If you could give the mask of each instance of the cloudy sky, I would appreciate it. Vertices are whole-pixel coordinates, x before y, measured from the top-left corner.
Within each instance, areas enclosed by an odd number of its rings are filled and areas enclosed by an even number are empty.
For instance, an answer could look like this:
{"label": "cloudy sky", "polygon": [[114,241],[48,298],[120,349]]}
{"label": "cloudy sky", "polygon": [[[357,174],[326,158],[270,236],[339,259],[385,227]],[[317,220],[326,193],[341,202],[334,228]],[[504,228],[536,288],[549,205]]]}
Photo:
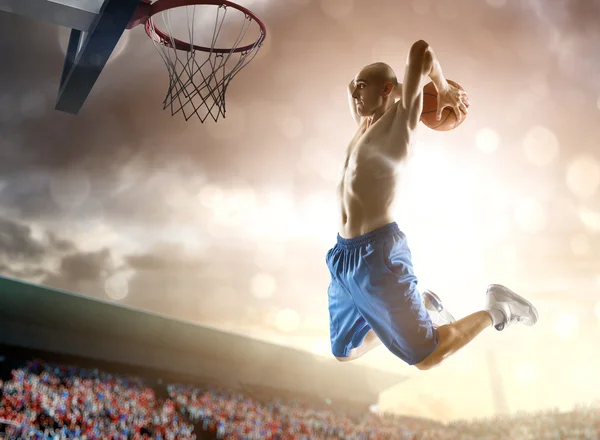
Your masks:
{"label": "cloudy sky", "polygon": [[481,308],[487,283],[504,283],[536,302],[541,320],[534,329],[514,326],[502,333],[488,332],[445,366],[423,376],[378,348],[359,363],[415,376],[411,382],[387,391],[380,403],[390,409],[407,410],[401,403],[409,388],[448,418],[487,415],[498,409],[568,408],[578,402],[589,402],[598,395],[600,324],[600,62],[598,55],[600,1],[594,0],[485,0],[429,0],[360,2],[356,0],[244,0],[241,4],[254,10],[268,26],[268,37],[259,55],[233,80],[227,92],[227,119],[203,124],[161,110],[169,79],[160,57],[141,27],[127,32],[78,117],[54,111],[68,31],[46,23],[0,12],[0,26],[16,37],[0,41],[4,62],[0,74],[0,273],[307,350],[317,355],[328,355],[327,271],[324,254],[335,243],[337,220],[335,187],[345,148],[356,130],[346,104],[345,86],[363,65],[376,61],[388,62],[401,78],[409,45],[424,38],[435,50],[446,76],[460,83],[469,93],[472,108],[465,123],[454,132],[438,133],[421,126],[411,162],[404,168],[396,219],[408,235],[421,285],[437,291],[458,317]]}

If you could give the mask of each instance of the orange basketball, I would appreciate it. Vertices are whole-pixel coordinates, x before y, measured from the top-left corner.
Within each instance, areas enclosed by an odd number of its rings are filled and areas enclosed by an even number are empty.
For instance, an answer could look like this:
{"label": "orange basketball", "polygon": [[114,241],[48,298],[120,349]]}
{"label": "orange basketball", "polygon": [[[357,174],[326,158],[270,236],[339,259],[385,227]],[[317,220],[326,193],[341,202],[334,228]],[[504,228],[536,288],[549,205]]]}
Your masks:
{"label": "orange basketball", "polygon": [[[437,131],[448,131],[454,129],[464,122],[465,118],[459,123],[454,110],[449,107],[443,109],[441,120],[436,120],[437,106],[437,91],[433,82],[430,82],[423,87],[423,108],[420,120],[428,127]],[[446,80],[452,85],[462,90],[465,90],[458,84],[451,80]]]}

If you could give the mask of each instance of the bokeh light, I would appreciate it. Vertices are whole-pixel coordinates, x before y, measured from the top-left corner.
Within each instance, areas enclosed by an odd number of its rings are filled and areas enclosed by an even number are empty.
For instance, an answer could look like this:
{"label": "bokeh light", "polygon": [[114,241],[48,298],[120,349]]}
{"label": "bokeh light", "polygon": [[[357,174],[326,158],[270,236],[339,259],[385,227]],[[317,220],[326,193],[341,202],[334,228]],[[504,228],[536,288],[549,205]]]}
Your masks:
{"label": "bokeh light", "polygon": [[593,157],[589,155],[583,155],[572,159],[568,165],[566,175],[566,185],[574,194],[581,198],[588,198],[594,195],[600,185],[600,163]]}
{"label": "bokeh light", "polygon": [[112,275],[107,278],[104,284],[105,291],[107,296],[111,299],[117,301],[123,300],[128,296],[129,292],[129,281],[134,273],[132,270],[127,272],[119,272]]}
{"label": "bokeh light", "polygon": [[581,222],[587,229],[591,231],[596,232],[600,231],[600,212],[599,212],[585,208],[580,208],[578,212],[578,216]]}
{"label": "bokeh light", "polygon": [[250,288],[253,296],[259,299],[266,299],[272,297],[276,291],[277,285],[276,281],[274,277],[268,274],[264,273],[259,273],[254,276],[251,280]]}
{"label": "bokeh light", "polygon": [[540,166],[544,166],[549,164],[558,156],[559,150],[559,143],[555,134],[548,128],[541,126],[535,126],[527,131],[523,142],[523,146],[526,158],[535,165]]}

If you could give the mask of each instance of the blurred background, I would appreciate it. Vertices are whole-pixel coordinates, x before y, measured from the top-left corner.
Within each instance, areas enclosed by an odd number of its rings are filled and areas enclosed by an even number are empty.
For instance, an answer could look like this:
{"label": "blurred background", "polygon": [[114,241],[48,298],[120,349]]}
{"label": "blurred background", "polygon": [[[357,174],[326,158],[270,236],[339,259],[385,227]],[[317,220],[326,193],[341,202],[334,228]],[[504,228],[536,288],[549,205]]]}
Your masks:
{"label": "blurred background", "polygon": [[126,32],[80,114],[76,117],[53,110],[69,31],[6,13],[1,14],[3,64],[0,74],[0,274],[80,293],[309,352],[318,357],[331,357],[326,292],[329,276],[324,259],[337,234],[336,186],[346,147],[356,130],[347,106],[346,85],[365,64],[384,60],[401,76],[411,43],[422,38],[432,46],[446,75],[468,91],[471,105],[467,121],[453,132],[435,132],[422,126],[401,183],[397,220],[409,238],[420,286],[437,292],[456,317],[482,308],[487,283],[503,283],[533,301],[541,316],[536,328],[514,326],[501,333],[489,331],[437,370],[417,372],[379,347],[357,364],[411,376],[380,396],[379,409],[405,414],[408,395],[437,419],[472,418],[525,410],[568,409],[594,401],[600,393],[600,157],[600,59],[597,55],[599,0],[485,0],[429,0],[360,2],[356,0],[239,0],[267,24],[268,36],[257,58],[236,77],[227,91],[227,117],[216,123],[185,122],[161,109],[169,80],[162,61],[141,27]]}

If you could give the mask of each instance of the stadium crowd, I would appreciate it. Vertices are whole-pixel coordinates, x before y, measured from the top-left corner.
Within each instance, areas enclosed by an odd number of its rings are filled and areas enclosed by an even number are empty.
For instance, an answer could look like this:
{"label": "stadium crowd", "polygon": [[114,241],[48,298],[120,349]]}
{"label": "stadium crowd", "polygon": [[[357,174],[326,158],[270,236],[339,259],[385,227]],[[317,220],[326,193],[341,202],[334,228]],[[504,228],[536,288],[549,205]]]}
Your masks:
{"label": "stadium crowd", "polygon": [[452,423],[448,427],[463,434],[467,434],[476,439],[487,440],[505,439],[512,440],[600,440],[600,401],[592,406],[582,406],[566,413],[556,411],[549,411],[532,414],[527,413],[474,421],[463,421]]}
{"label": "stadium crowd", "polygon": [[212,389],[201,389],[186,385],[169,385],[167,399],[158,399],[154,391],[145,385],[141,379],[109,374],[98,371],[34,361],[12,371],[12,377],[4,382],[0,381],[0,417],[8,438],[33,438],[43,440],[76,439],[88,440],[99,439],[121,440],[154,439],[163,440],[196,439],[195,427],[213,438],[239,440],[301,440],[316,439],[381,440],[385,439],[412,440],[547,440],[600,440],[600,406],[579,408],[569,413],[551,412],[460,422],[444,425],[434,421],[389,415],[369,414],[359,415],[336,411],[333,407],[318,409],[297,403],[254,397],[249,393]]}
{"label": "stadium crowd", "polygon": [[279,401],[262,402],[237,393],[230,393],[220,390],[203,390],[181,385],[173,385],[169,387],[170,396],[191,420],[203,422],[203,429],[212,431],[218,439],[244,440],[249,439],[295,439],[299,440],[318,439],[379,440],[397,439],[404,440],[600,440],[600,406],[581,408],[569,413],[552,412],[474,421],[463,421],[445,425],[434,421],[383,414],[348,415],[330,410],[318,411]]}
{"label": "stadium crowd", "polygon": [[177,413],[174,403],[169,399],[159,404],[152,389],[144,387],[140,379],[110,375],[102,372],[39,362],[29,362],[26,367],[12,371],[12,378],[1,385],[0,418],[14,425],[30,427],[22,436],[47,439],[64,439],[111,440],[153,438],[161,440],[194,439],[191,425],[183,420]]}
{"label": "stadium crowd", "polygon": [[169,390],[170,396],[184,412],[190,420],[202,423],[204,429],[213,432],[218,439],[231,439],[235,440],[256,439],[274,440],[279,439],[292,439],[296,440],[323,439],[376,440],[381,439],[437,439],[442,440],[454,438],[442,425],[432,421],[421,421],[388,417],[370,416],[359,417],[330,410],[315,410],[293,403],[284,403],[278,400],[264,401],[237,393],[220,390],[204,390],[182,385],[170,385]]}

